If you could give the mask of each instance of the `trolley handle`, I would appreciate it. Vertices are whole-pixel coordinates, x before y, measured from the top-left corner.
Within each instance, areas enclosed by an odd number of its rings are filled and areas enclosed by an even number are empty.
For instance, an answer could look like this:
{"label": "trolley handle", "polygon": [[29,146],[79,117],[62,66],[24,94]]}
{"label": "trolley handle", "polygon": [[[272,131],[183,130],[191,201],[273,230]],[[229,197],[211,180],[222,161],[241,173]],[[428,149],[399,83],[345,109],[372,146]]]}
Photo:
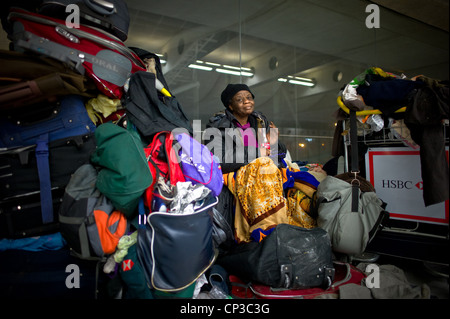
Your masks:
{"label": "trolley handle", "polygon": [[[358,111],[356,112],[356,116],[362,116],[376,114],[382,114],[382,112],[380,110],[376,109],[372,110],[368,110]],[[345,113],[350,114],[350,109],[343,103],[342,98],[340,95],[337,99],[337,102],[339,106]],[[405,106],[406,107],[402,107],[395,111],[395,113],[398,113],[405,112],[407,107]]]}

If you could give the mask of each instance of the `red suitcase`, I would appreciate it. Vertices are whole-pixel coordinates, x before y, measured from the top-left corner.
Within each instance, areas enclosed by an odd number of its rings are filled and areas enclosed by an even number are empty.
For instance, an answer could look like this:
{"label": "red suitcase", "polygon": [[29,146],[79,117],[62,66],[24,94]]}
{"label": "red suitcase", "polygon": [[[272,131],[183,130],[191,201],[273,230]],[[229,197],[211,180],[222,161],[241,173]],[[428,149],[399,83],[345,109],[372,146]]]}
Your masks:
{"label": "red suitcase", "polygon": [[13,32],[12,37],[15,50],[30,50],[56,59],[67,63],[81,74],[85,74],[94,80],[98,89],[107,96],[114,98],[120,98],[123,93],[124,86],[130,75],[138,71],[146,71],[145,65],[140,58],[119,39],[99,29],[82,25],[78,28],[70,28],[65,25],[65,21],[15,8],[9,13],[8,20],[13,26]]}
{"label": "red suitcase", "polygon": [[338,293],[340,287],[347,284],[361,284],[366,275],[360,270],[348,263],[334,262],[335,270],[335,276],[332,285],[327,289],[318,288],[298,289],[293,290],[281,289],[274,289],[268,286],[256,283],[246,283],[234,275],[230,275],[229,277],[231,284],[231,293],[233,298],[242,299],[313,299],[326,294],[334,294]]}

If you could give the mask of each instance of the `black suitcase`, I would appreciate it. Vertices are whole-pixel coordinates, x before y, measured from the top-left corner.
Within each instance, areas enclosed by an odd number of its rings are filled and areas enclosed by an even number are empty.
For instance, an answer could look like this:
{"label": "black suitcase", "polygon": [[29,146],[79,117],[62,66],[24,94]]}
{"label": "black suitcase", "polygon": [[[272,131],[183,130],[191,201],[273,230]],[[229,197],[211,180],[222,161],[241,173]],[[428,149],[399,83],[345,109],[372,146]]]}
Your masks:
{"label": "black suitcase", "polygon": [[[9,149],[0,151],[0,200],[7,200],[7,199],[35,192],[40,190],[40,182],[39,175],[35,153],[37,148],[33,145],[32,146],[15,149]],[[91,153],[94,151],[96,146],[94,133],[84,135],[69,137],[53,141],[49,143],[49,163],[51,188],[64,188],[70,180],[70,176],[79,167],[89,161]]]}
{"label": "black suitcase", "polygon": [[[31,236],[40,233],[29,230],[56,223],[57,211],[55,205],[59,197],[52,194],[59,189],[64,189],[70,179],[71,174],[79,167],[89,161],[90,157],[96,146],[94,133],[96,127],[89,118],[82,98],[78,96],[66,96],[53,108],[33,110],[33,105],[14,117],[0,116],[0,209],[2,213],[0,217],[0,238],[6,237],[13,238]],[[30,197],[36,195],[41,198]]]}
{"label": "black suitcase", "polygon": [[80,23],[86,25],[92,26],[103,29],[123,41],[127,40],[130,20],[127,4],[122,0],[44,0],[38,13],[45,15],[66,20],[70,14],[70,10],[66,11],[66,5],[78,5],[80,16]]}
{"label": "black suitcase", "polygon": [[64,192],[64,188],[57,188],[52,191],[53,212],[54,222],[43,224],[41,214],[41,202],[39,192],[32,193],[0,201],[0,238],[17,239],[51,234],[59,231],[59,225],[57,217],[57,214],[59,210]]}
{"label": "black suitcase", "polygon": [[[41,205],[40,180],[33,146],[24,148],[22,152],[14,150],[0,152],[0,238],[17,238],[34,236],[58,229],[57,215],[65,187],[68,183],[72,174],[79,167],[89,161],[90,157],[96,146],[94,134],[63,138],[49,143],[49,159],[51,190],[50,200],[53,204]],[[44,222],[43,214],[52,217],[52,222]],[[24,157],[28,157],[28,163],[22,163]]]}

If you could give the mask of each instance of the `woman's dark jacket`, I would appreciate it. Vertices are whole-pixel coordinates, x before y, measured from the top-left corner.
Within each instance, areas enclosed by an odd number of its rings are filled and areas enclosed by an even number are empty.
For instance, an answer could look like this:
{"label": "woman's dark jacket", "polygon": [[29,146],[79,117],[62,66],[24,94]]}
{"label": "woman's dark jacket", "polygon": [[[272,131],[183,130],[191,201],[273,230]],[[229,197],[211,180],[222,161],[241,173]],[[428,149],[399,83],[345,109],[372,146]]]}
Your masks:
{"label": "woman's dark jacket", "polygon": [[[226,129],[238,129],[237,122],[238,122],[234,115],[227,109],[226,110],[216,114],[210,118],[206,128],[217,128],[221,134],[221,140],[212,142],[205,139],[204,144],[211,146],[219,142],[222,144],[221,152],[214,152],[213,148],[211,150],[214,154],[220,157],[223,174],[236,171],[241,167],[247,164],[260,155],[259,151],[259,147],[249,146],[242,146],[244,142],[233,139],[232,148],[225,148],[225,141],[227,132]],[[265,128],[267,134],[269,131],[269,121],[261,112],[255,111],[249,116],[250,127],[254,129],[255,135],[258,139],[257,133],[259,128]],[[279,164],[281,162],[281,158],[284,158],[286,154],[286,146],[278,141],[278,145],[271,145],[271,155],[272,159],[277,159]],[[235,155],[238,148],[244,151],[243,161],[239,160],[236,156],[232,156],[232,161],[230,161],[230,152]],[[264,142],[258,140],[258,145],[260,145]],[[278,150],[274,155],[272,150]],[[203,136],[208,137],[208,133]]]}

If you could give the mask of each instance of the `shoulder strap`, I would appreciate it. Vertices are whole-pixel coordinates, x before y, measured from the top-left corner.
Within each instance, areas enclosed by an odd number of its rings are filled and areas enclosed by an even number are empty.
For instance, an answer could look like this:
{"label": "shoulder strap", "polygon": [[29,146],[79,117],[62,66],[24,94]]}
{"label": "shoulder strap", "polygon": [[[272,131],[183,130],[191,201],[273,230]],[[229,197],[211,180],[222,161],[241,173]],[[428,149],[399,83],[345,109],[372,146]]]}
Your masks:
{"label": "shoulder strap", "polygon": [[356,111],[350,109],[350,133],[351,155],[351,173],[354,174],[354,178],[351,182],[352,188],[352,212],[358,212],[359,190],[359,180],[357,179],[357,175],[359,172],[358,146],[357,133],[357,124]]}
{"label": "shoulder strap", "polygon": [[53,222],[53,203],[51,189],[50,171],[49,164],[48,134],[47,133],[40,136],[37,140],[36,150],[35,153],[37,164],[40,187],[41,211],[42,217],[42,221],[44,224]]}
{"label": "shoulder strap", "polygon": [[175,184],[180,181],[184,183],[185,179],[183,173],[181,169],[179,158],[174,149],[173,148],[173,144],[174,140],[172,133],[168,132],[165,137],[164,149],[166,153],[166,157],[168,162],[169,176],[171,185],[177,185]]}

